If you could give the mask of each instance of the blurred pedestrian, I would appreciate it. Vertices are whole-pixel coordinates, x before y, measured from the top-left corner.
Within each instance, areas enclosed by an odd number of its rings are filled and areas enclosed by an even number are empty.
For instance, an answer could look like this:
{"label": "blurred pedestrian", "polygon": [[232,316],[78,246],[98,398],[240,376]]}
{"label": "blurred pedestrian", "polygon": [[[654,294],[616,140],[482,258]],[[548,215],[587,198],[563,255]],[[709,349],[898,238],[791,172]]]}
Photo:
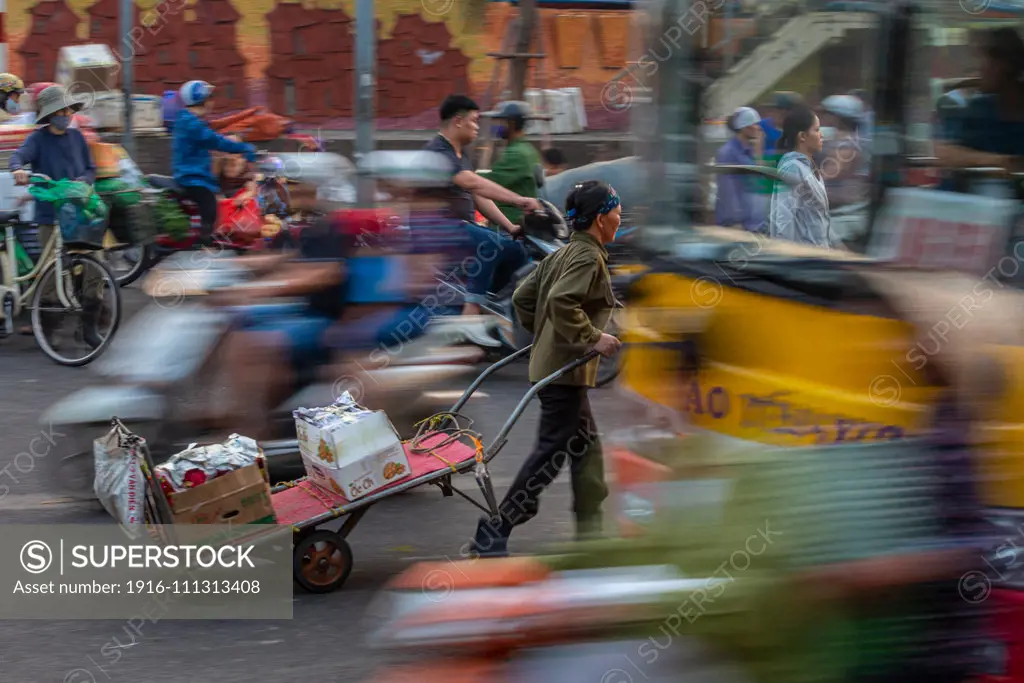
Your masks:
{"label": "blurred pedestrian", "polygon": [[766,154],[770,155],[775,152],[779,141],[782,135],[782,130],[786,116],[796,107],[804,103],[803,98],[797,93],[789,91],[776,91],[768,101],[759,107],[763,116],[761,125],[765,133],[765,140],[764,149]]}
{"label": "blurred pedestrian", "polygon": [[786,151],[778,165],[779,178],[776,182],[771,201],[770,216],[770,236],[829,249],[834,243],[830,231],[830,220],[828,199],[823,176],[815,164],[814,156],[821,152],[823,143],[819,118],[808,108],[801,106],[787,116],[779,146]]}
{"label": "blurred pedestrian", "polygon": [[869,142],[862,135],[867,113],[861,99],[848,95],[835,95],[825,98],[821,106],[823,123],[834,130],[833,137],[823,144],[821,167],[831,208],[861,203],[868,200],[871,157]]}
{"label": "blurred pedestrian", "polygon": [[[744,174],[718,175],[715,216],[716,224],[723,227],[741,226],[750,232],[764,232],[765,206],[752,181],[754,177]],[[761,118],[757,111],[748,107],[740,107],[733,114],[728,124],[735,136],[723,145],[716,156],[716,163],[720,165],[738,165],[749,166],[760,165],[763,154],[764,133],[760,125]]]}
{"label": "blurred pedestrian", "polygon": [[[494,137],[508,142],[500,157],[486,174],[487,179],[522,197],[536,198],[538,194],[537,174],[542,168],[541,157],[534,145],[526,139],[525,128],[530,116],[530,110],[525,102],[508,101],[500,103],[496,110],[491,113]],[[522,226],[523,210],[514,204],[503,202],[496,202],[497,207],[511,223],[518,226]]]}
{"label": "blurred pedestrian", "polygon": [[[515,291],[513,302],[521,324],[535,339],[531,352],[529,381],[537,383],[592,350],[611,357],[620,347],[619,339],[602,331],[609,324],[614,301],[608,269],[605,245],[613,241],[620,224],[622,210],[617,192],[608,185],[594,180],[578,184],[566,201],[566,216],[574,232],[568,245],[542,261]],[[538,391],[541,413],[537,445],[520,470],[499,506],[497,519],[481,519],[470,550],[477,555],[505,555],[511,530],[533,518],[539,510],[539,494],[551,484],[563,466],[569,461],[572,479],[577,538],[585,538],[601,533],[601,506],[608,493],[604,478],[603,455],[587,392],[596,384],[598,358]]]}
{"label": "blurred pedestrian", "polygon": [[545,172],[545,177],[552,177],[565,171],[568,167],[567,161],[563,152],[557,148],[547,148],[542,154]]}

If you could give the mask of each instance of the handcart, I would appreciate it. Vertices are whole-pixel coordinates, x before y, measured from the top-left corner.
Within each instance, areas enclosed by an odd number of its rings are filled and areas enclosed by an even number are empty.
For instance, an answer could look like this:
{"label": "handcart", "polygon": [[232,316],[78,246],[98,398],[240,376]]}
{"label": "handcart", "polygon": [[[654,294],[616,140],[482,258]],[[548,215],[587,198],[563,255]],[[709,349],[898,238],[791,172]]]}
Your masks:
{"label": "handcart", "polygon": [[[458,494],[489,515],[498,516],[498,506],[487,466],[507,442],[509,433],[528,405],[541,389],[595,358],[598,354],[592,351],[537,383],[525,394],[490,445],[484,447],[476,434],[467,428],[472,422],[458,413],[482,383],[496,371],[527,355],[532,347],[528,346],[483,370],[449,411],[422,420],[419,434],[403,443],[411,470],[410,476],[353,502],[321,488],[305,477],[272,488],[272,501],[278,524],[290,524],[294,531],[293,570],[295,582],[311,593],[326,593],[337,589],[346,581],[352,569],[353,555],[346,538],[373,504],[388,496],[426,484],[437,485],[445,498]],[[453,476],[474,469],[476,479],[484,498],[484,505],[453,485]],[[345,520],[338,532],[317,528],[324,524],[344,516]]]}

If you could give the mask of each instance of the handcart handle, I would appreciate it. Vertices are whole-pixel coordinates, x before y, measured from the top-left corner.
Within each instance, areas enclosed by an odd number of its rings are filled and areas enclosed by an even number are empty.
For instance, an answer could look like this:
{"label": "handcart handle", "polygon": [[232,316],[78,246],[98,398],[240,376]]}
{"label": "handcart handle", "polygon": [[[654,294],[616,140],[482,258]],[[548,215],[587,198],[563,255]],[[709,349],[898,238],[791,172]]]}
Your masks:
{"label": "handcart handle", "polygon": [[598,351],[592,350],[580,358],[570,363],[536,383],[524,396],[506,422],[499,433],[485,451],[484,462],[489,462],[501,449],[507,440],[508,435],[531,401],[541,390],[567,374],[588,363],[600,355]]}
{"label": "handcart handle", "polygon": [[489,376],[499,369],[506,366],[530,352],[532,345],[528,345],[494,364],[490,366],[474,380],[474,381],[465,391],[457,402],[450,411],[452,413],[459,413],[464,406],[475,392]]}

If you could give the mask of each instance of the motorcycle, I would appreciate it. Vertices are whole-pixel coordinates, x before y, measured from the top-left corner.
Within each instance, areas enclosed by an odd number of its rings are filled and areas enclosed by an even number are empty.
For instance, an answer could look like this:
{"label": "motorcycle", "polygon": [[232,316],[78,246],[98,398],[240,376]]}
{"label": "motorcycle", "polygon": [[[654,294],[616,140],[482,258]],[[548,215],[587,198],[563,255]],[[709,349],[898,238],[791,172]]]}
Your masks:
{"label": "motorcycle", "polygon": [[[512,299],[515,289],[543,260],[566,245],[570,236],[570,231],[563,217],[556,207],[546,200],[540,199],[546,212],[541,216],[527,218],[523,227],[523,242],[530,261],[510,276],[507,283],[497,291],[488,294],[481,308],[491,315],[482,325],[474,318],[468,321],[454,309],[451,317],[439,319],[438,324],[442,325],[451,339],[479,347],[490,357],[504,357],[519,350],[532,343],[532,337],[518,322]],[[613,291],[620,310],[628,288],[637,275],[634,268],[610,262]],[[617,354],[611,358],[602,358],[599,366],[597,386],[602,387],[614,381],[621,370],[621,357]],[[439,285],[452,290],[458,299],[464,299],[469,293],[460,280],[452,282],[450,278],[438,277]],[[619,328],[613,315],[613,326],[609,333],[616,334]],[[625,232],[629,237],[634,229],[627,228]]]}
{"label": "motorcycle", "polygon": [[[237,312],[205,305],[196,299],[218,290],[244,286],[254,275],[236,259],[225,255],[209,256],[203,263],[189,262],[198,252],[170,257],[162,265],[166,272],[154,271],[145,281],[145,289],[155,300],[123,327],[108,361],[92,366],[100,378],[96,385],[75,391],[49,408],[40,420],[68,436],[58,457],[49,465],[51,482],[71,496],[91,498],[93,475],[92,440],[108,429],[110,417],[117,416],[147,438],[158,461],[225,429],[209,420],[226,386],[219,382],[218,354],[237,322]],[[401,433],[410,434],[414,422],[448,408],[457,397],[450,389],[473,377],[479,351],[453,348],[429,326],[424,335],[389,351],[386,363],[369,364],[359,377],[345,377],[332,381],[311,379],[271,413],[273,439],[261,442],[274,481],[291,480],[304,474],[295,436],[293,409],[331,404],[343,390],[362,394],[358,400],[374,409],[384,410]]]}
{"label": "motorcycle", "polygon": [[[258,169],[260,177],[257,181],[257,200],[261,214],[277,216],[281,230],[255,237],[237,231],[215,230],[214,237],[215,250],[232,252],[238,254],[267,249],[274,250],[293,245],[298,233],[316,218],[316,214],[289,215],[288,211],[279,206],[278,196],[289,197],[288,182],[300,182],[316,188],[318,197],[332,203],[351,203],[355,197],[349,181],[353,171],[352,163],[340,155],[320,152],[270,155],[262,151]],[[190,225],[187,235],[180,237],[164,234],[156,237],[154,263],[178,251],[190,250],[199,242],[201,235],[198,208],[184,194],[183,190],[172,177],[150,173],[143,178],[150,186],[164,191],[166,197],[174,201],[188,218]]]}

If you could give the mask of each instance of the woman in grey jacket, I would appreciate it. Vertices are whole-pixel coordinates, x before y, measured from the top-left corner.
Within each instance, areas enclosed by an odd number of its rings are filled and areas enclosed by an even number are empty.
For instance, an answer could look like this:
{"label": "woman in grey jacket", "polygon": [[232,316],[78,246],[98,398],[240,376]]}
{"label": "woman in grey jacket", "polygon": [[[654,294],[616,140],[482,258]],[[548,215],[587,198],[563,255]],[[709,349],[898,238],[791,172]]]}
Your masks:
{"label": "woman in grey jacket", "polygon": [[793,110],[787,117],[784,124],[780,147],[787,151],[781,158],[778,165],[779,180],[775,184],[771,200],[770,219],[770,236],[820,247],[830,248],[839,244],[831,235],[828,198],[823,177],[813,161],[814,156],[821,152],[823,143],[818,117],[808,108],[801,106]]}

